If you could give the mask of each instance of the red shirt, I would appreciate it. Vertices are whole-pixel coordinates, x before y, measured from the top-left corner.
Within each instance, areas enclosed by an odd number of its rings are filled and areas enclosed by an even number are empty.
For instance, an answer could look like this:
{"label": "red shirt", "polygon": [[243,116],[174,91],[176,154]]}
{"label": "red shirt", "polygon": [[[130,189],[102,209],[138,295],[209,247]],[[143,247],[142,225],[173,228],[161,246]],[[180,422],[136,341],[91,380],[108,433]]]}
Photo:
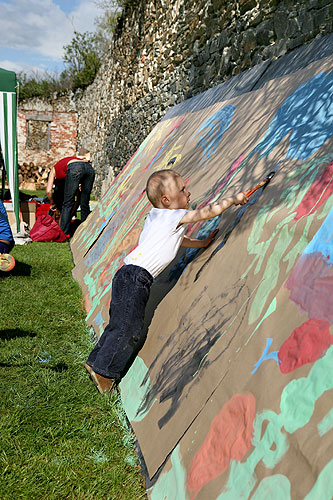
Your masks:
{"label": "red shirt", "polygon": [[67,166],[70,160],[76,159],[80,162],[80,158],[74,157],[65,157],[57,162],[54,166],[55,172],[55,178],[59,180],[61,179],[65,179],[67,171]]}

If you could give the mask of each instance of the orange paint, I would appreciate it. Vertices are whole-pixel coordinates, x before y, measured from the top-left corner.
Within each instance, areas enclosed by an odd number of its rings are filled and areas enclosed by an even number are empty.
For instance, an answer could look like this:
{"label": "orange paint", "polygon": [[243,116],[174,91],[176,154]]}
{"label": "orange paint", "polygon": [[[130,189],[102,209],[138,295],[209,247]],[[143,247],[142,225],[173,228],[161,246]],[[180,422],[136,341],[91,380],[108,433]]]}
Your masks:
{"label": "orange paint", "polygon": [[219,413],[213,420],[203,443],[193,459],[189,471],[187,481],[187,490],[194,493],[190,499],[193,500],[202,488],[212,480],[224,472],[229,466],[231,460],[235,460],[240,461],[246,453],[252,447],[251,441],[253,433],[253,423],[256,412],[256,400],[252,393],[247,395],[236,394],[224,405]]}
{"label": "orange paint", "polygon": [[90,310],[91,306],[90,297],[89,299],[89,294],[85,294],[83,298],[84,307],[86,312],[88,313]]}

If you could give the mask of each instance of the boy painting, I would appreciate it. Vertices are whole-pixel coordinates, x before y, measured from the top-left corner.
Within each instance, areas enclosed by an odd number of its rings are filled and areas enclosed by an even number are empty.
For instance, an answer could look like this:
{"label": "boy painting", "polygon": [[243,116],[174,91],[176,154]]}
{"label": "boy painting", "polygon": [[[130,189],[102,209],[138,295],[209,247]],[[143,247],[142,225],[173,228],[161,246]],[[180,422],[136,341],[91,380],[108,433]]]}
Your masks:
{"label": "boy painting", "polygon": [[173,170],[161,170],[152,174],[147,181],[146,192],[149,200],[153,206],[147,217],[137,246],[124,260],[125,265],[116,272],[112,282],[112,297],[110,305],[110,320],[98,342],[90,354],[85,366],[100,393],[109,392],[115,387],[115,381],[120,379],[139,342],[144,320],[145,309],[149,296],[150,288],[155,277],[159,275],[174,258],[180,246],[191,248],[206,248],[216,236],[217,230],[211,232],[205,240],[192,239],[185,235],[186,224],[214,218],[233,205],[244,205],[249,200],[244,193],[240,193],[233,197],[223,199],[216,203],[207,205],[197,210],[189,210],[190,194],[181,176]]}

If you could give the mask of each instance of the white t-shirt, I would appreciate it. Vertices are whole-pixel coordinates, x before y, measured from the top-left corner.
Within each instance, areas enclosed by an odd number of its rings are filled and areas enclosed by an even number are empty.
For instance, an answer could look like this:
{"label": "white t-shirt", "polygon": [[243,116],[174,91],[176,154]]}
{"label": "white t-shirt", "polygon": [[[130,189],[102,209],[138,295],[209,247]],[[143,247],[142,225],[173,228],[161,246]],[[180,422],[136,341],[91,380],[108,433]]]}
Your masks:
{"label": "white t-shirt", "polygon": [[124,260],[125,264],[131,264],[140,266],[146,269],[154,278],[163,271],[163,270],[174,258],[183,240],[186,228],[185,223],[177,228],[180,221],[187,212],[185,209],[166,209],[152,208],[145,221],[143,229],[140,236],[138,245]]}

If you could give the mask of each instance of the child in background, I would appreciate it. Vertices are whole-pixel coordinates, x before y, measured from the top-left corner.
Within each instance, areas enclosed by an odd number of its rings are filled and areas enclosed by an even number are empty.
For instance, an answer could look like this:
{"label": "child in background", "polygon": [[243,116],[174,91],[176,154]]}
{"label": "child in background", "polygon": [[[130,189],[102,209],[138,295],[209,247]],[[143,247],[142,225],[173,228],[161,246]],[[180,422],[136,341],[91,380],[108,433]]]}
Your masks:
{"label": "child in background", "polygon": [[15,245],[14,240],[12,232],[9,223],[7,213],[2,201],[0,199],[0,270],[8,272],[13,269],[15,265],[15,261],[13,257],[9,253]]}
{"label": "child in background", "polygon": [[190,194],[181,176],[173,170],[161,170],[154,173],[149,177],[146,188],[146,192],[149,200],[153,206],[147,217],[137,246],[124,260],[125,265],[116,272],[112,282],[112,296],[110,306],[110,320],[98,342],[88,357],[85,367],[100,393],[109,392],[115,387],[116,381],[120,379],[129,361],[135,352],[140,340],[140,334],[143,326],[145,309],[149,296],[150,288],[155,277],[159,275],[174,258],[180,246],[191,248],[205,248],[214,240],[217,230],[211,232],[205,240],[192,239],[185,235],[186,224],[213,218],[219,215],[233,205],[244,205],[248,200],[247,196],[242,192],[233,197],[226,198],[197,210],[189,210]]}

